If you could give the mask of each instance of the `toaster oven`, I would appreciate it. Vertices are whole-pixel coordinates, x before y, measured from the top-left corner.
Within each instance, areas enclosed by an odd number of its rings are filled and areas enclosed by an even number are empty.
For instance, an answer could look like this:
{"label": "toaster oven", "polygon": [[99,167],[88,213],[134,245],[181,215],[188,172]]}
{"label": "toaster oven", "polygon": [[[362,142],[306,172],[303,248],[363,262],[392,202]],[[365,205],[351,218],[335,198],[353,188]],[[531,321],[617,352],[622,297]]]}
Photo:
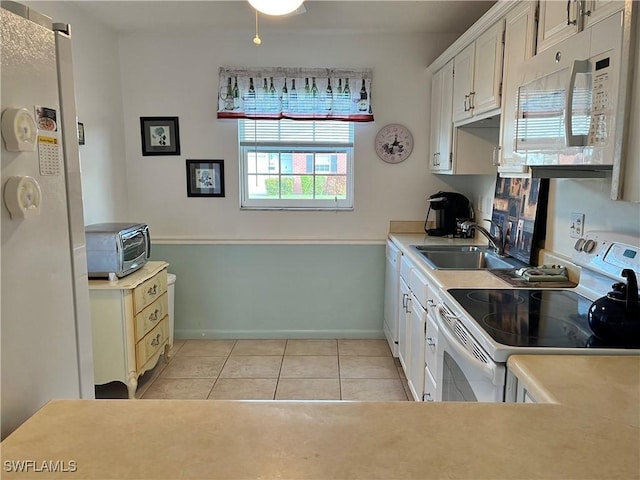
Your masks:
{"label": "toaster oven", "polygon": [[89,278],[121,278],[141,268],[146,262],[150,255],[151,245],[148,225],[137,223],[100,223],[91,225],[85,226],[88,274]]}

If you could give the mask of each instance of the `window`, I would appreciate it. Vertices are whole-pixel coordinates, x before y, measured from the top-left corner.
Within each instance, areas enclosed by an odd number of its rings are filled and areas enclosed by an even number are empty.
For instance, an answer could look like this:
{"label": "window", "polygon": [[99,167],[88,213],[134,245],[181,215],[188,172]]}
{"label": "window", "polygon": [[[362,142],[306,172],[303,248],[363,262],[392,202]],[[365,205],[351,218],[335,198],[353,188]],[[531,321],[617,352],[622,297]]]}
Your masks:
{"label": "window", "polygon": [[280,120],[239,120],[239,140],[241,183],[241,208],[254,209],[341,209],[348,210],[353,208],[353,151],[354,129],[353,123],[338,121],[297,121],[284,119]]}

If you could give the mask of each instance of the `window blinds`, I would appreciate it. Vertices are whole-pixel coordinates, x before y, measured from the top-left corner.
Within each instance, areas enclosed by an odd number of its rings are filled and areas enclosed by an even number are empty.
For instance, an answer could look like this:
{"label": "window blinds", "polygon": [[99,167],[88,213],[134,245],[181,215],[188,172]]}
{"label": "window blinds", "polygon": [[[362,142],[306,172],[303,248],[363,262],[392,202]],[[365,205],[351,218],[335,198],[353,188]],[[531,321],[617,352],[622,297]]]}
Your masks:
{"label": "window blinds", "polygon": [[353,146],[352,141],[352,128],[348,123],[336,121],[314,121],[300,122],[286,119],[279,122],[275,122],[266,120],[246,121],[239,122],[239,134],[241,146],[251,145],[278,144],[296,145],[300,144],[331,145],[349,147]]}

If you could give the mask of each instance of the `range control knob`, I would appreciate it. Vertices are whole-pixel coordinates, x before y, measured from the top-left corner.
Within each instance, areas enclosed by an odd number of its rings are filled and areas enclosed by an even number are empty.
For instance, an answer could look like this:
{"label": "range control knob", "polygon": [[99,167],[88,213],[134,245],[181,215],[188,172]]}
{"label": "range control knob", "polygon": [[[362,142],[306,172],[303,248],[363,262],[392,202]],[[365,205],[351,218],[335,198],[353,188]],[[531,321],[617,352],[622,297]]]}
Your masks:
{"label": "range control knob", "polygon": [[582,250],[587,253],[591,253],[594,249],[596,247],[596,243],[594,240],[590,239],[588,239],[584,244]]}
{"label": "range control knob", "polygon": [[573,249],[579,252],[583,250],[583,247],[585,243],[585,241],[583,238],[579,238],[575,243]]}

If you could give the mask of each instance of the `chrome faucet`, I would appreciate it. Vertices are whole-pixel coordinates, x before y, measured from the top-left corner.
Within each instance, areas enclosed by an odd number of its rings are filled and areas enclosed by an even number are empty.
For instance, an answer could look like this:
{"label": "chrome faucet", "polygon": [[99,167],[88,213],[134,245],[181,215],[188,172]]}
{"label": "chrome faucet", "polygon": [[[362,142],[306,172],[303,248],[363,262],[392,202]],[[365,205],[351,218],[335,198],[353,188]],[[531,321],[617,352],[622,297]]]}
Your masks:
{"label": "chrome faucet", "polygon": [[497,236],[492,235],[490,232],[475,222],[470,221],[466,221],[460,224],[461,230],[466,233],[475,230],[481,233],[489,240],[489,244],[498,255],[503,256],[505,255],[505,238],[501,226],[495,222],[489,219],[485,219],[497,228]]}

